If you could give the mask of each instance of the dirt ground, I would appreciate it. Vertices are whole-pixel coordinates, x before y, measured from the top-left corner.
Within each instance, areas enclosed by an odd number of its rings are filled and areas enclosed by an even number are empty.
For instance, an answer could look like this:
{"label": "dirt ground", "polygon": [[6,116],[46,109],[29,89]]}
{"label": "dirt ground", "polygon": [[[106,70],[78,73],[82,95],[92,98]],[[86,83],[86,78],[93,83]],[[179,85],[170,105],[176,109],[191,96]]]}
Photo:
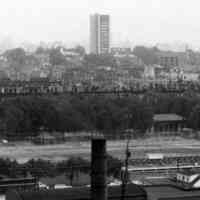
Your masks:
{"label": "dirt ground", "polygon": [[[6,158],[15,159],[19,162],[23,163],[30,159],[34,158],[35,159],[40,158],[55,161],[63,160],[67,159],[71,156],[79,156],[90,159],[90,141],[86,142],[67,142],[63,144],[51,145],[34,145],[30,143],[25,142],[21,142],[4,144],[0,144],[0,157]],[[132,158],[144,157],[148,153],[161,153],[172,156],[175,155],[196,155],[200,153],[200,141],[192,139],[186,139],[178,137],[163,137],[155,138],[157,137],[152,137],[147,139],[143,139],[131,140],[129,146],[130,150],[132,154]],[[119,140],[117,141],[107,141],[107,152],[112,155],[121,159],[124,159],[125,155],[126,144],[127,140]]]}

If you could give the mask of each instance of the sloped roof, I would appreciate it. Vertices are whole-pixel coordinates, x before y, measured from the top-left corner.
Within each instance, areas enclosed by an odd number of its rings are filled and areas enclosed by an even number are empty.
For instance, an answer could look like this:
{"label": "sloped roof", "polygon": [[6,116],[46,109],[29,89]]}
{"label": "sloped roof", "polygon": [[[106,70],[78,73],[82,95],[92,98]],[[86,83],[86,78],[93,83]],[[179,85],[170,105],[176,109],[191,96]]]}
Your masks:
{"label": "sloped roof", "polygon": [[182,121],[183,119],[183,117],[176,114],[155,114],[153,118],[154,122],[158,122],[171,121]]}
{"label": "sloped roof", "polygon": [[176,187],[172,186],[160,186],[156,185],[158,186],[153,186],[145,187],[146,192],[147,190],[147,195],[149,199],[160,200],[199,200],[200,198],[200,190],[191,190],[189,191],[180,189]]}
{"label": "sloped roof", "polygon": [[[200,175],[199,175],[190,183],[191,187],[195,187],[193,186],[200,181]],[[198,188],[199,188],[199,187],[198,186]]]}

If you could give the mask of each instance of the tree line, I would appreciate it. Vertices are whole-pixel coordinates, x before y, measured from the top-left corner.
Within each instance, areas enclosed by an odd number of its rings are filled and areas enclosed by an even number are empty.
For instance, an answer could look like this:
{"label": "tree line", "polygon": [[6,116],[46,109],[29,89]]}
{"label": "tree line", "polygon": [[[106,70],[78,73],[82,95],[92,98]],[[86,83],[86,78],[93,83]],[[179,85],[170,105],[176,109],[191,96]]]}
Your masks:
{"label": "tree line", "polygon": [[49,132],[61,132],[94,131],[98,131],[103,133],[118,132],[128,129],[138,130],[140,135],[138,136],[143,136],[148,128],[152,127],[153,119],[153,115],[156,113],[175,113],[183,116],[186,120],[187,126],[196,130],[200,130],[200,97],[197,95],[184,94],[186,95],[179,96],[160,94],[148,93],[141,98],[136,96],[122,97],[121,98],[114,96],[83,96],[79,95],[48,96],[44,97],[38,96],[15,97],[2,99],[0,103],[0,136],[17,137],[37,136],[42,130]]}
{"label": "tree line", "polygon": [[105,132],[121,130],[131,128],[140,130],[144,132],[151,125],[153,114],[151,107],[145,104],[136,98],[121,98],[121,99],[113,97],[97,97],[93,96],[89,97],[79,96],[72,96],[49,97],[35,97],[31,96],[27,97],[4,98],[0,103],[0,122],[1,134],[5,136],[13,137],[17,136],[21,137],[32,136],[36,136],[43,130],[50,132],[66,132],[89,131],[96,131]]}
{"label": "tree line", "polygon": [[[73,181],[76,176],[76,179],[79,175],[81,173],[90,175],[91,171],[91,165],[90,161],[87,160],[79,157],[71,157],[67,160],[65,160],[57,162],[52,162],[48,160],[38,159],[32,159],[22,164],[18,163],[15,159],[14,161],[7,159],[0,158],[0,165],[1,175],[2,175],[9,178],[20,178],[24,177],[25,178],[31,176],[38,179],[43,178],[49,177],[52,178],[57,177],[55,176],[65,175],[67,180],[69,180],[71,185],[73,185]],[[107,176],[109,177],[120,178],[121,166],[122,168],[122,163],[120,160],[109,155],[107,155]]]}

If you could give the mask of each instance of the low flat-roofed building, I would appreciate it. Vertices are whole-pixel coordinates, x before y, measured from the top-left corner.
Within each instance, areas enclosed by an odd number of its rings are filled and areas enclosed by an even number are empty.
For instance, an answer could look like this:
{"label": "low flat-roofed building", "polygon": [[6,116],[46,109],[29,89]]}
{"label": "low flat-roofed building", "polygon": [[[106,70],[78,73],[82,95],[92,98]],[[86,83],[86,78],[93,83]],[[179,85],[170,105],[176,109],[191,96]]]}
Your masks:
{"label": "low flat-roofed building", "polygon": [[[11,191],[7,192],[6,196],[6,200],[46,200],[44,199],[53,200],[91,200],[90,194],[90,190],[92,190],[88,187],[83,187],[79,188],[75,187],[73,188],[54,190],[44,190],[32,192],[21,192]],[[145,200],[147,199],[146,192],[142,187],[134,184],[129,184],[126,189],[126,194],[124,199]],[[115,200],[120,200],[121,196],[121,186],[112,186],[108,187],[108,200],[110,199]]]}
{"label": "low flat-roofed building", "polygon": [[157,54],[158,58],[158,62],[159,62],[158,64],[165,67],[170,68],[170,67],[179,66],[179,55],[177,53],[171,52],[160,52]]}

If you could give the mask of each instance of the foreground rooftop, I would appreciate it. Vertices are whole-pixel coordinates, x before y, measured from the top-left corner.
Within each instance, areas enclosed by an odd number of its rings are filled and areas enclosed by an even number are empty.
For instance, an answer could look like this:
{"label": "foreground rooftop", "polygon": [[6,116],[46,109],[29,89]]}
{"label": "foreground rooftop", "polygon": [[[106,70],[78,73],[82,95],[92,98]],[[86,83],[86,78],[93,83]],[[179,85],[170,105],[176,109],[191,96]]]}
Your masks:
{"label": "foreground rooftop", "polygon": [[[30,192],[26,192],[8,191],[6,195],[6,199],[9,200],[60,200],[90,200],[90,188],[88,187],[76,187],[72,188],[65,189],[49,190],[43,190]],[[125,199],[144,200],[146,200],[146,191],[140,186],[133,184],[129,184],[127,187]],[[108,199],[116,200],[120,199],[121,195],[121,187],[119,186],[112,186],[108,187]]]}
{"label": "foreground rooftop", "polygon": [[185,191],[180,189],[173,186],[164,186],[160,185],[162,186],[149,186],[145,187],[147,194],[149,200],[199,200],[200,198],[200,190],[195,190]]}

